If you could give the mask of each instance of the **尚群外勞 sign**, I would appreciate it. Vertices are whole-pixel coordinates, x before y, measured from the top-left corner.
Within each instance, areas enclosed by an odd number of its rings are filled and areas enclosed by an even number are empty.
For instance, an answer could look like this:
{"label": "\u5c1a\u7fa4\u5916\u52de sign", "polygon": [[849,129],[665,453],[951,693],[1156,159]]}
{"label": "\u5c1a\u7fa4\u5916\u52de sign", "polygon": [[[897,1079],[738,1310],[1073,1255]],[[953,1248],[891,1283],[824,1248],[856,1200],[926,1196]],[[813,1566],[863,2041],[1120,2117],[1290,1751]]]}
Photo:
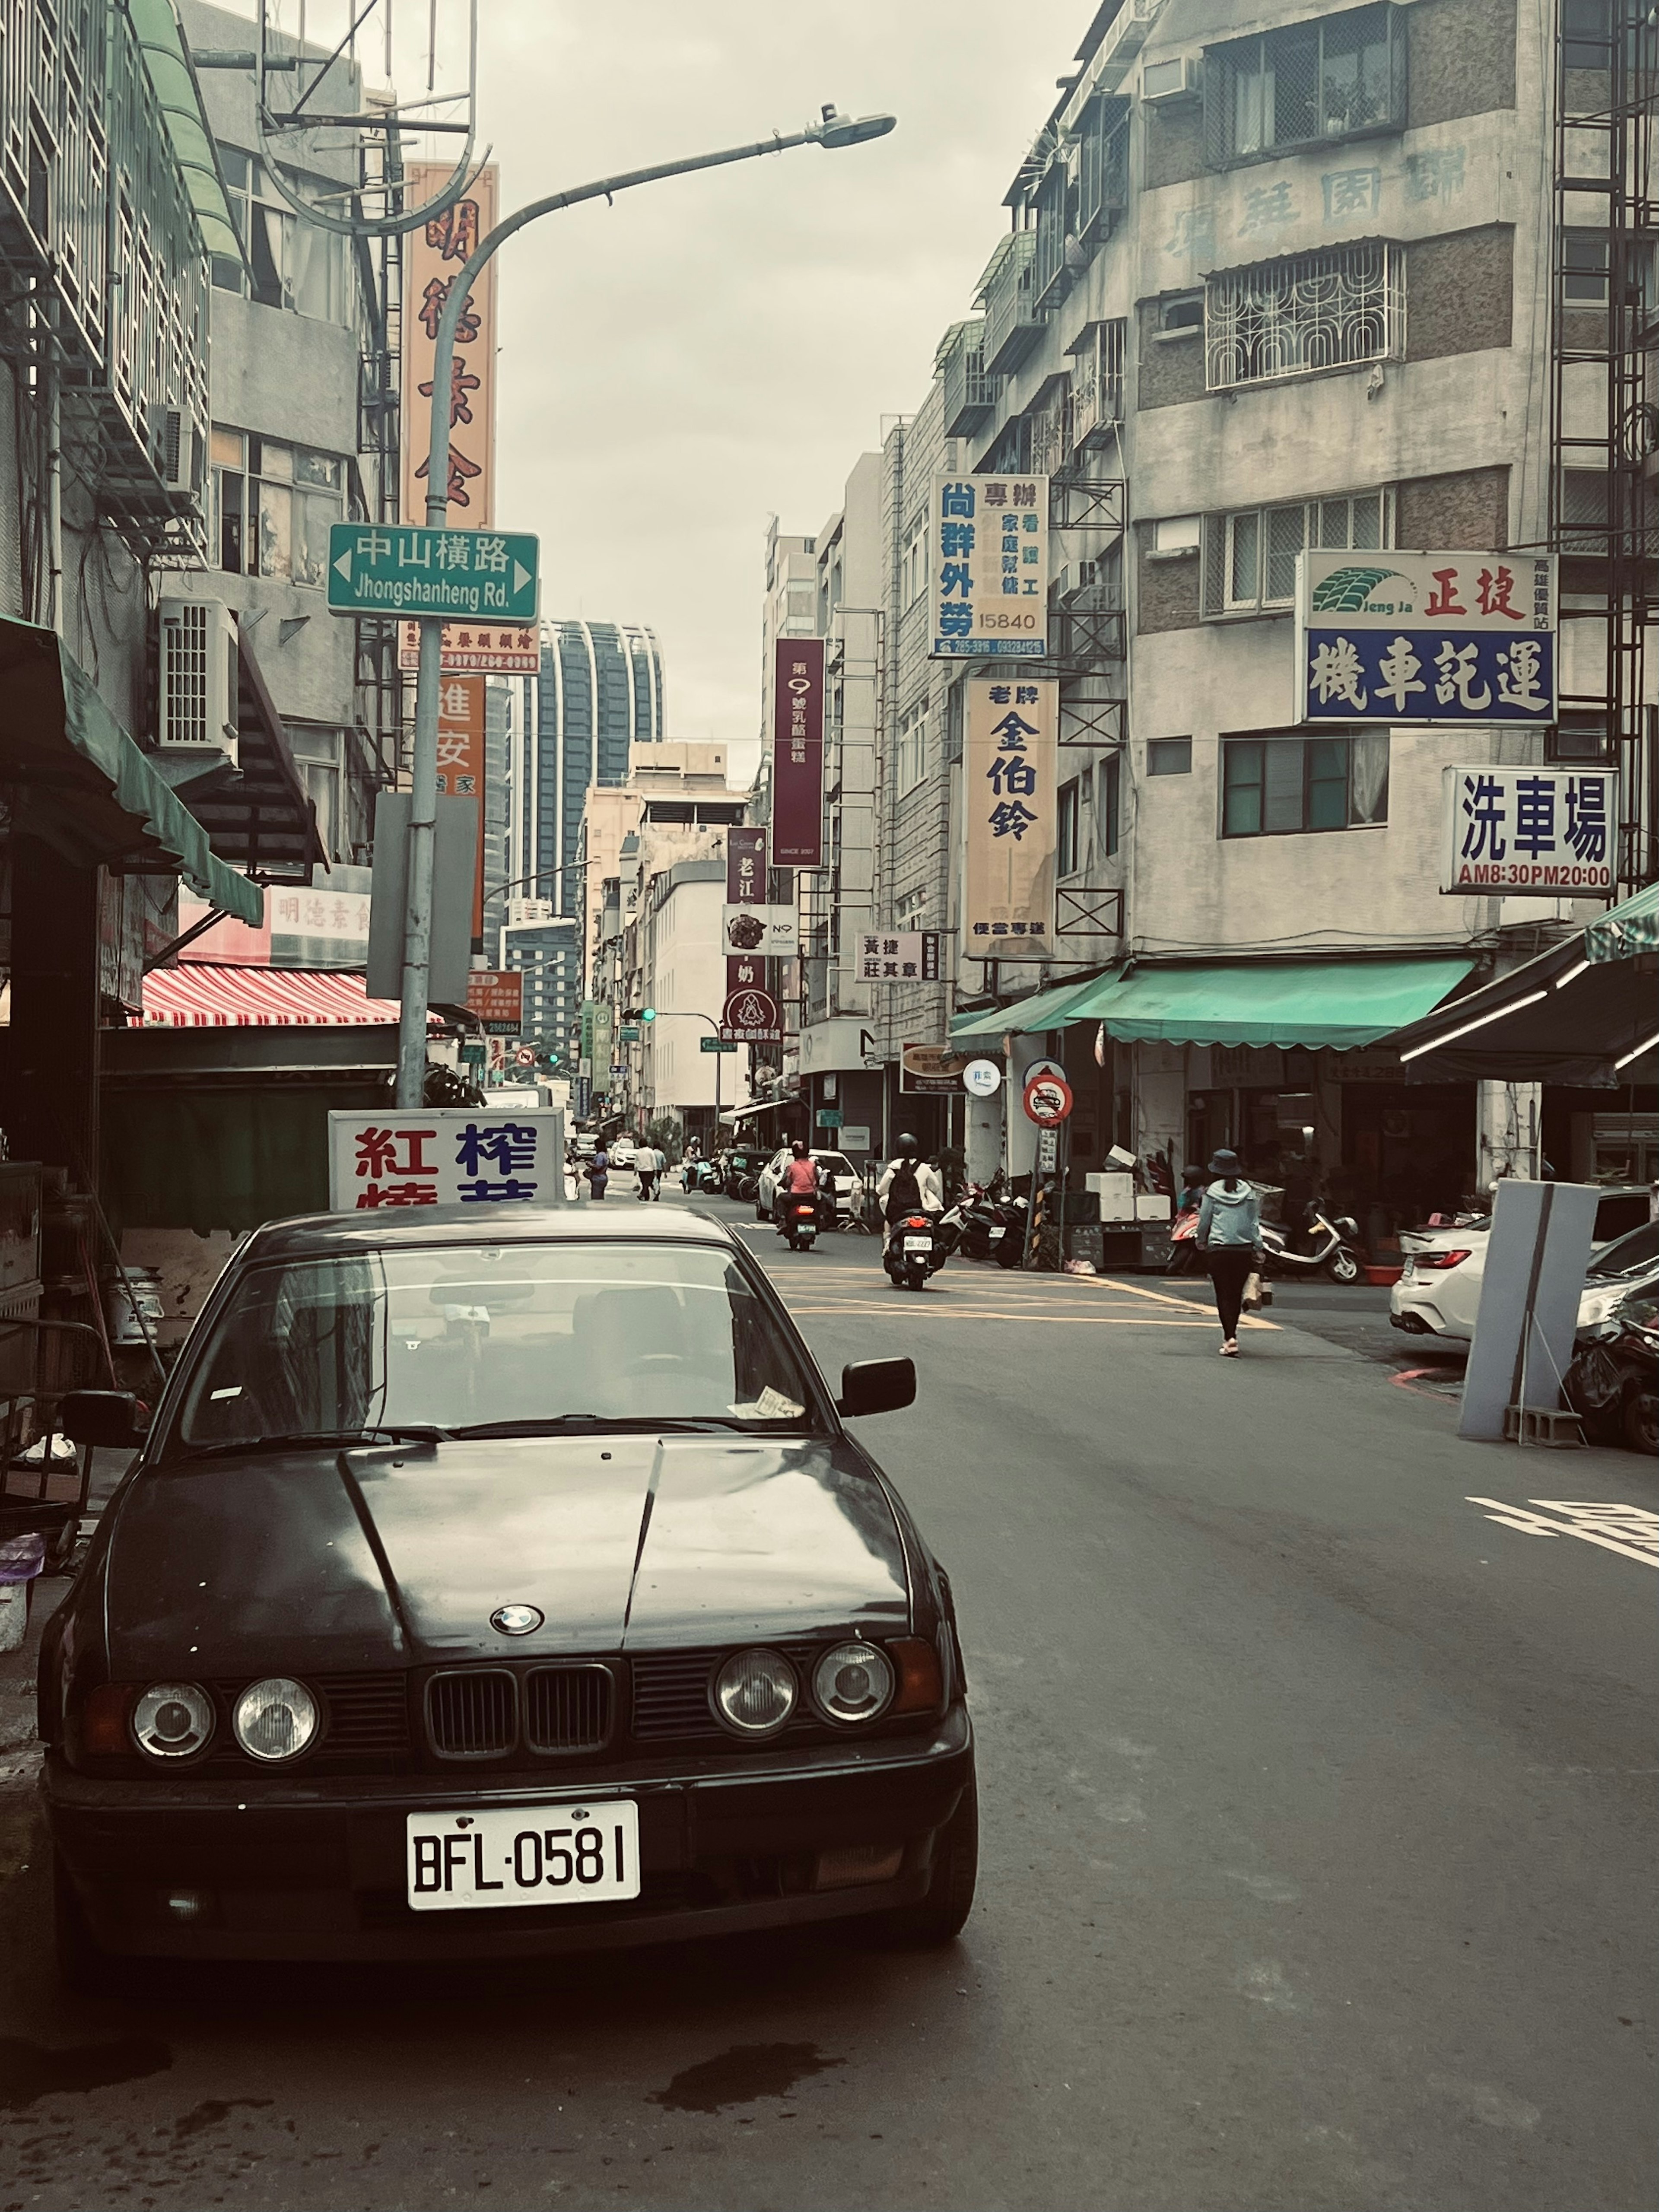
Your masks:
{"label": "\u5c1a\u7fa4\u5916\u52de sign", "polygon": [[1606,896],[1613,891],[1618,799],[1618,773],[1608,768],[1480,766],[1443,769],[1442,893]]}
{"label": "\u5c1a\u7fa4\u5916\u52de sign", "polygon": [[1550,723],[1556,713],[1557,591],[1554,556],[1516,553],[1451,551],[1407,552],[1382,550],[1305,552],[1297,556],[1298,720],[1311,721],[1517,726]]}
{"label": "\u5c1a\u7fa4\u5916\u52de sign", "polygon": [[1047,650],[1048,479],[1042,476],[938,476],[933,481],[926,541],[929,614],[930,658],[1044,657]]}

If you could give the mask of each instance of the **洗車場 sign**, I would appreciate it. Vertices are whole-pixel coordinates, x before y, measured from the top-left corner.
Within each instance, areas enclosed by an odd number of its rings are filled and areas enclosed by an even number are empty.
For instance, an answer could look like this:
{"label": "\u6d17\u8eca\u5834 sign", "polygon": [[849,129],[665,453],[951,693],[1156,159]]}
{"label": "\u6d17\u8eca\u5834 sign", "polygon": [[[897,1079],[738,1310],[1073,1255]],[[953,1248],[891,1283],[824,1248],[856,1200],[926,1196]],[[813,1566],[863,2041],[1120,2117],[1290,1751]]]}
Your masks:
{"label": "\u6d17\u8eca\u5834 sign", "polygon": [[1379,550],[1306,552],[1297,556],[1298,650],[1297,718],[1308,721],[1517,726],[1553,722],[1556,706],[1557,588],[1554,557],[1516,553],[1452,551],[1407,552]]}
{"label": "\u6d17\u8eca\u5834 sign", "polygon": [[1607,768],[1493,766],[1480,764],[1443,769],[1443,850],[1440,888],[1443,893],[1611,896],[1614,886],[1614,841],[1619,817],[1617,773]]}
{"label": "\u6d17\u8eca\u5834 sign", "polygon": [[514,623],[534,622],[538,606],[538,540],[533,536],[473,530],[440,530],[405,525],[334,524],[331,528],[326,600],[331,611],[349,614],[372,613]]}

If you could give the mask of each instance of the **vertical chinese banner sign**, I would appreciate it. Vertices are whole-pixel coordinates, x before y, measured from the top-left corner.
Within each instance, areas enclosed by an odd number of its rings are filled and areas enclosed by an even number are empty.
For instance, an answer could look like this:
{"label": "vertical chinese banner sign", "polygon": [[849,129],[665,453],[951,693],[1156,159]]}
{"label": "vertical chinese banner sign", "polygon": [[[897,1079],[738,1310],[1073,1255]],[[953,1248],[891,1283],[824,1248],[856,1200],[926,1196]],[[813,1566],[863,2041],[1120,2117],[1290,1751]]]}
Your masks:
{"label": "vertical chinese banner sign", "polygon": [[[402,514],[406,523],[425,524],[435,346],[439,322],[459,268],[496,222],[498,173],[493,164],[479,172],[465,197],[410,235],[404,243],[402,419],[403,464]],[[449,398],[451,444],[446,527],[477,529],[493,524],[496,263],[483,270],[463,311],[453,356]],[[441,794],[479,797],[478,854],[472,933],[475,947],[482,950],[485,821],[484,674],[445,674],[439,734]],[[414,204],[436,196],[450,173],[441,165],[413,165],[407,173]],[[461,657],[458,626],[444,625],[445,671]],[[464,765],[453,756],[462,725],[477,743]],[[527,659],[532,646],[512,632],[512,648]],[[492,651],[507,633],[491,629]],[[456,781],[469,773],[476,779],[470,786]],[[446,747],[453,757],[446,771]]]}
{"label": "vertical chinese banner sign", "polygon": [[782,638],[775,647],[772,863],[777,866],[821,866],[823,781],[824,645],[820,638]]}
{"label": "vertical chinese banner sign", "polygon": [[1051,678],[1024,681],[975,678],[967,680],[964,801],[966,842],[963,940],[971,957],[1007,954],[1009,939],[1036,940],[1036,951],[1045,951],[1053,931],[1056,867],[1058,682]]}
{"label": "vertical chinese banner sign", "polygon": [[928,527],[929,658],[1043,658],[1047,653],[1049,484],[1047,477],[940,477],[933,478]]}
{"label": "vertical chinese banner sign", "polygon": [[[477,798],[482,822],[485,787],[485,682],[482,677],[444,677],[440,688],[437,750],[437,783],[440,798]],[[475,943],[482,943],[483,899],[483,842],[480,836],[475,870],[472,934]]]}
{"label": "vertical chinese banner sign", "polygon": [[[726,847],[727,872],[726,904],[760,906],[767,903],[769,883],[768,831],[764,827],[732,827],[727,830]],[[764,987],[767,975],[766,958],[755,953],[728,955],[726,958],[726,1002],[736,993]]]}

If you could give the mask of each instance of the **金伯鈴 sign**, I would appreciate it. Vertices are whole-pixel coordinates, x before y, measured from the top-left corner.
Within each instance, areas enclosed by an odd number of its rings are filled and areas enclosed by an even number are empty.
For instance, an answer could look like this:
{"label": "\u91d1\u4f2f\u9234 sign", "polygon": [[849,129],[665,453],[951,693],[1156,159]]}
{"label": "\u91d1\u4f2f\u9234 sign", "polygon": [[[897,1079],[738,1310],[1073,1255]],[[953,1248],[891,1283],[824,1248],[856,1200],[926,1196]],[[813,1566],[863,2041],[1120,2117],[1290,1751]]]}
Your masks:
{"label": "\u91d1\u4f2f\u9234 sign", "polygon": [[1049,481],[1043,476],[939,476],[933,480],[927,538],[930,658],[1043,657],[1047,651]]}
{"label": "\u91d1\u4f2f\u9234 sign", "polygon": [[1305,721],[1502,725],[1547,724],[1556,715],[1557,568],[1553,556],[1467,551],[1401,552],[1383,550],[1306,552],[1297,556],[1298,718]]}
{"label": "\u91d1\u4f2f\u9234 sign", "polygon": [[1614,842],[1618,817],[1618,775],[1612,769],[1505,767],[1482,764],[1443,769],[1442,893],[1611,896],[1614,888]]}
{"label": "\u91d1\u4f2f\u9234 sign", "polygon": [[1054,925],[1057,832],[1056,737],[1059,684],[1052,678],[1017,681],[1011,678],[968,680],[963,793],[966,863],[963,950],[971,957],[1015,957],[1021,945],[1033,958],[1046,953]]}
{"label": "\u91d1\u4f2f\u9234 sign", "polygon": [[334,1110],[329,1113],[330,1206],[334,1212],[512,1202],[547,1206],[564,1203],[562,1115],[556,1110],[516,1109],[493,1114],[488,1105],[477,1109]]}

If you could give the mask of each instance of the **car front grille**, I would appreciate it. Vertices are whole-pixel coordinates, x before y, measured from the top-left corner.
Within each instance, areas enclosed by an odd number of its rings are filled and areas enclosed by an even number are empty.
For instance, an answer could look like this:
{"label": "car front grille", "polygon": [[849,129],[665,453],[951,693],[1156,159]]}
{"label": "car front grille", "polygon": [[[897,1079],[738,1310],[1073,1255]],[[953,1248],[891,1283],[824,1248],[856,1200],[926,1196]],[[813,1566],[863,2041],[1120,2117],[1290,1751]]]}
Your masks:
{"label": "car front grille", "polygon": [[504,1669],[478,1668],[433,1676],[427,1687],[428,1728],[433,1748],[442,1759],[459,1760],[475,1760],[499,1757],[514,1747],[518,1737],[518,1685],[514,1674]]}
{"label": "car front grille", "polygon": [[597,1666],[568,1668],[541,1668],[529,1672],[523,1686],[522,1729],[526,1747],[535,1753],[545,1753],[596,1749],[605,1744],[611,1733],[614,1704],[614,1680],[609,1669]]}

